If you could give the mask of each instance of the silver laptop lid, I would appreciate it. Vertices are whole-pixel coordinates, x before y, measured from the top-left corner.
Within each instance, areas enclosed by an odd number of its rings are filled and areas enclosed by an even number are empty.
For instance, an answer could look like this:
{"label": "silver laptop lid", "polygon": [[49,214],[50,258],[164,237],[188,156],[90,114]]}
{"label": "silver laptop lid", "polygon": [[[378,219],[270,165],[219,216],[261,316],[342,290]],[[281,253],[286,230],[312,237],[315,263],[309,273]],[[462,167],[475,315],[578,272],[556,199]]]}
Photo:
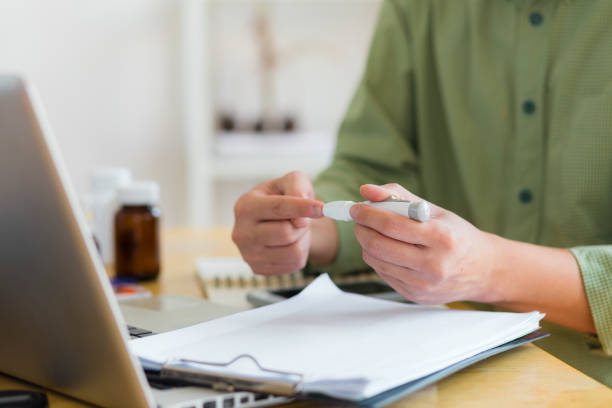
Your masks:
{"label": "silver laptop lid", "polygon": [[112,407],[138,407],[153,406],[153,400],[142,370],[128,350],[126,329],[104,269],[100,262],[79,211],[59,154],[34,91],[25,81],[13,76],[0,76],[0,372],[20,378],[98,405]]}

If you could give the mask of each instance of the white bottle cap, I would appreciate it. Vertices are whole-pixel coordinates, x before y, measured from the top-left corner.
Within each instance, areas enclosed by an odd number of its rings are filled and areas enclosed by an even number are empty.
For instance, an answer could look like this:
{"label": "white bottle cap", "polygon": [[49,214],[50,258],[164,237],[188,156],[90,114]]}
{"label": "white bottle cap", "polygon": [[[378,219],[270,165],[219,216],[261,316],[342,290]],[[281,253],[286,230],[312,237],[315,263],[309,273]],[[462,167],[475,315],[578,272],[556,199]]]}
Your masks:
{"label": "white bottle cap", "polygon": [[151,181],[142,181],[138,182],[134,182],[128,185],[119,188],[117,197],[119,202],[124,205],[131,205],[135,206],[144,205],[155,205],[159,201],[160,195],[160,189],[158,183]]}
{"label": "white bottle cap", "polygon": [[99,167],[94,169],[92,176],[92,188],[94,192],[114,191],[119,187],[129,184],[132,180],[132,175],[130,169],[119,167]]}

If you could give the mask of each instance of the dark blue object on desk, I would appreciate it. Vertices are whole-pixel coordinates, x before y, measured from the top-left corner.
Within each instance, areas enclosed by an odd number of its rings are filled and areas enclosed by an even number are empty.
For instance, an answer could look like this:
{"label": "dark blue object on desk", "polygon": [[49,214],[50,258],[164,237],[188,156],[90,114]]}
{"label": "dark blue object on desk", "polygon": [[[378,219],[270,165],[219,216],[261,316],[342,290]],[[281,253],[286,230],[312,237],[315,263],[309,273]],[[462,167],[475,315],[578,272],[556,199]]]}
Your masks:
{"label": "dark blue object on desk", "polygon": [[13,390],[11,391],[0,391],[0,408],[41,408],[48,407],[48,401],[46,396],[44,393],[24,390]]}

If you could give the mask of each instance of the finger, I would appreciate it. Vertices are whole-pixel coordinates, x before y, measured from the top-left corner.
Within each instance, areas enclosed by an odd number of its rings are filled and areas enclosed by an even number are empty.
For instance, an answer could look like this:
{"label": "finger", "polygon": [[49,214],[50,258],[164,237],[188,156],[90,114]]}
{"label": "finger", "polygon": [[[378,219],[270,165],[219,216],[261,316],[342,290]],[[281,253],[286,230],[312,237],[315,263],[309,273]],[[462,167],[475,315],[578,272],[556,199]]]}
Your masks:
{"label": "finger", "polygon": [[381,278],[405,298],[410,301],[421,304],[424,298],[421,292],[412,288],[400,280],[392,276],[384,274],[380,274]]}
{"label": "finger", "polygon": [[305,218],[301,217],[303,218],[297,218],[291,219],[291,222],[295,228],[304,228],[310,226],[310,222],[311,222],[310,218]]}
{"label": "finger", "polygon": [[[364,261],[370,266],[388,283],[397,291],[407,298],[414,298],[414,293],[425,287],[426,283],[421,281],[418,272],[408,268],[404,268],[391,264],[387,263],[376,258],[364,251],[363,256]],[[406,278],[398,278],[398,274],[405,274]]]}
{"label": "finger", "polygon": [[366,226],[355,224],[354,229],[355,236],[363,249],[377,258],[396,265],[421,270],[424,262],[426,249],[418,246],[388,237]]}
{"label": "finger", "polygon": [[380,277],[388,284],[397,292],[401,294],[406,299],[413,301],[413,298],[409,297],[410,291],[406,287],[404,283],[397,279],[383,273],[379,273]]}
{"label": "finger", "polygon": [[439,280],[435,275],[424,271],[401,265],[398,265],[379,258],[364,249],[362,256],[364,260],[368,259],[367,263],[371,266],[376,265],[376,271],[393,277],[407,285],[407,289],[416,290],[422,292],[430,288],[438,286]]}
{"label": "finger", "polygon": [[312,199],[301,198],[289,196],[271,195],[265,195],[261,194],[254,200],[249,203],[249,208],[245,209],[259,220],[269,220],[290,219],[304,217],[317,218],[322,216],[322,209],[323,203],[319,201]]}
{"label": "finger", "polygon": [[[425,200],[409,191],[397,183],[391,183],[378,186],[380,185],[367,184],[360,186],[360,192],[363,197],[370,201],[376,202],[379,201],[383,201],[390,198],[415,202],[420,202]],[[446,210],[428,201],[431,213],[431,218],[437,218],[446,213]]]}
{"label": "finger", "polygon": [[385,189],[380,186],[371,184],[365,184],[360,187],[360,194],[367,200],[375,202],[379,201],[383,201],[391,197],[392,193]]}
{"label": "finger", "polygon": [[302,268],[306,262],[308,254],[310,238],[309,239],[310,233],[308,232],[295,242],[285,246],[261,247],[258,251],[250,253],[247,262],[256,264],[267,263],[282,265],[288,265],[297,270]]}
{"label": "finger", "polygon": [[254,228],[255,241],[265,246],[287,246],[297,241],[308,231],[308,227],[295,228],[292,222],[287,220],[281,221],[266,221],[257,223]]}
{"label": "finger", "polygon": [[307,175],[300,171],[293,171],[279,179],[280,194],[306,198],[314,199],[314,192],[311,181]]}
{"label": "finger", "polygon": [[357,225],[362,225],[378,232],[383,235],[405,243],[427,246],[435,239],[434,234],[435,225],[433,221],[423,222],[419,222],[395,213],[375,208],[362,204],[356,204],[351,207],[350,212],[351,216]]}
{"label": "finger", "polygon": [[372,201],[382,201],[391,198],[414,201],[422,201],[422,199],[408,191],[400,185],[395,183],[391,183],[389,184],[381,185],[365,184],[360,187],[360,192],[365,199]]}

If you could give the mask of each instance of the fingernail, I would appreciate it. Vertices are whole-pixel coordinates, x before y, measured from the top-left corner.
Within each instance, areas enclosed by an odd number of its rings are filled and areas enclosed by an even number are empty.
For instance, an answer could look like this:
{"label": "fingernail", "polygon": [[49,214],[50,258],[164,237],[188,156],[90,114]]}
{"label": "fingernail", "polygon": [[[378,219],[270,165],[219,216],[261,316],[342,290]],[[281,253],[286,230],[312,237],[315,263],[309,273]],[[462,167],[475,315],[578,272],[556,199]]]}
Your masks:
{"label": "fingernail", "polygon": [[311,209],[311,216],[314,217],[320,217],[323,215],[322,212],[322,207],[320,206],[313,206]]}

